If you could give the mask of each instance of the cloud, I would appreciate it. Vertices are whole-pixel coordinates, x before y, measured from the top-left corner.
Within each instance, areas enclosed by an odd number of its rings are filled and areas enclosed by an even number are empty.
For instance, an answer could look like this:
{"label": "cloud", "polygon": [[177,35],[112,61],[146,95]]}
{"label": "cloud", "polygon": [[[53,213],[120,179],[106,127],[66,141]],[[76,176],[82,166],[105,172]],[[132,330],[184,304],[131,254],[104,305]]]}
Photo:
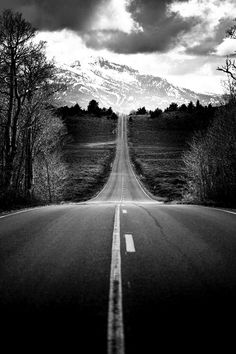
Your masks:
{"label": "cloud", "polygon": [[46,53],[49,60],[54,59],[55,62],[60,65],[63,64],[70,64],[85,57],[87,58],[95,54],[93,50],[88,49],[85,45],[81,37],[77,35],[74,31],[64,29],[60,31],[41,31],[37,34],[36,38],[36,42],[41,41],[46,41]]}
{"label": "cloud", "polygon": [[0,0],[0,9],[9,8],[22,12],[25,18],[42,31],[61,31],[65,29],[76,32],[88,47],[97,49],[107,49],[116,53],[130,54],[135,53],[164,53],[178,46],[182,48],[182,52],[192,55],[217,55],[217,49],[224,41],[226,29],[232,24],[232,19],[236,17],[236,5],[235,0]]}
{"label": "cloud", "polygon": [[236,5],[235,0],[133,0],[128,3],[127,9],[135,24],[142,28],[142,31],[133,31],[127,32],[113,29],[112,31],[105,30],[89,31],[85,34],[84,39],[87,45],[97,49],[106,48],[117,53],[150,53],[155,52],[164,53],[178,46],[182,46],[182,51],[190,55],[214,55],[218,46],[222,43],[226,35],[226,30],[232,25],[232,21],[236,16]]}
{"label": "cloud", "polygon": [[197,23],[191,30],[182,37],[181,40],[186,52],[193,55],[207,55],[216,54],[216,49],[224,40],[226,36],[226,30],[233,24],[233,20],[236,16],[236,5],[235,0],[187,0],[183,1],[175,1],[169,5],[169,13],[173,12],[179,14],[180,17],[186,20],[191,19],[193,15]]}
{"label": "cloud", "polygon": [[22,12],[24,17],[40,30],[44,30],[53,31],[66,29],[75,31],[84,38],[88,46],[98,49],[107,48],[118,53],[129,53],[146,52],[165,51],[175,44],[178,39],[178,35],[182,33],[188,32],[191,26],[190,21],[186,21],[177,14],[171,14],[167,15],[167,10],[171,0],[74,0],[1,0],[0,9],[11,8],[16,11]]}
{"label": "cloud", "polygon": [[129,34],[133,30],[141,30],[141,28],[133,19],[130,12],[127,10],[131,0],[49,0],[1,0],[0,5],[0,11],[7,8],[11,8],[12,10],[21,12],[25,18],[40,30],[49,30],[51,31],[67,29],[81,32],[85,32],[88,30],[119,30]]}
{"label": "cloud", "polygon": [[155,27],[144,28],[144,30],[139,32],[132,32],[131,34],[127,34],[120,31],[92,31],[85,34],[84,39],[87,45],[90,47],[98,49],[102,49],[106,48],[117,53],[129,54],[140,53],[165,52],[177,44],[179,35],[189,29],[189,25],[180,21],[180,23],[176,18],[176,21],[167,22],[163,21],[159,26]]}
{"label": "cloud", "polygon": [[25,18],[40,30],[61,30],[65,28],[76,31],[85,31],[88,24],[93,16],[97,8],[97,6],[101,4],[103,0],[33,0],[1,0],[0,5],[0,10],[11,8],[12,10],[21,12]]}
{"label": "cloud", "polygon": [[216,55],[225,57],[226,56],[235,56],[236,54],[236,52],[235,39],[227,38],[225,38],[221,44],[217,46],[216,51],[215,50]]}
{"label": "cloud", "polygon": [[195,25],[194,19],[188,20],[183,19],[178,13],[168,13],[168,9],[171,2],[170,0],[130,0],[127,4],[127,9],[138,30],[133,30],[128,33],[124,31],[115,30],[111,31],[106,30],[90,31],[84,34],[84,39],[87,45],[96,49],[107,48],[112,51],[119,53],[141,53],[164,52],[175,46],[179,39],[179,36],[189,32],[191,28]]}
{"label": "cloud", "polygon": [[108,1],[103,1],[98,7],[94,17],[91,22],[91,30],[96,31],[102,31],[104,30],[109,31],[114,31],[114,30],[123,32],[129,34],[133,31],[136,32],[142,31],[142,27],[132,18],[131,13],[127,11],[127,9],[130,3],[130,0],[112,0]]}

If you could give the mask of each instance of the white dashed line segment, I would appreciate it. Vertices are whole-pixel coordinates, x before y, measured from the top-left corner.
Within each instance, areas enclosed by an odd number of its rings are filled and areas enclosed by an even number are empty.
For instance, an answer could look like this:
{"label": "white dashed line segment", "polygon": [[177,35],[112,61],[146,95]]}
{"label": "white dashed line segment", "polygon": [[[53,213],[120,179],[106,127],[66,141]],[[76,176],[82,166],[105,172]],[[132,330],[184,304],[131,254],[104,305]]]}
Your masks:
{"label": "white dashed line segment", "polygon": [[126,247],[126,251],[129,253],[133,253],[135,252],[135,248],[132,234],[125,234]]}

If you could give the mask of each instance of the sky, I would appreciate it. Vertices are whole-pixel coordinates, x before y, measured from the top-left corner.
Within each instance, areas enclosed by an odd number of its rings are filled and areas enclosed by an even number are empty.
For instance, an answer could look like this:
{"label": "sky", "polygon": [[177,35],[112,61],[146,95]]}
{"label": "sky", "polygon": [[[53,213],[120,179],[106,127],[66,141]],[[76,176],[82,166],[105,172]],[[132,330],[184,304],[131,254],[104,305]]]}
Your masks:
{"label": "sky", "polygon": [[162,77],[179,86],[186,87],[198,92],[222,93],[224,89],[222,83],[225,78],[224,74],[215,69],[224,63],[226,55],[233,55],[236,50],[236,41],[226,37],[226,30],[233,25],[233,21],[236,17],[236,0],[230,0],[73,0],[0,0],[0,10],[10,8],[14,11],[18,11],[39,30],[36,38],[47,41],[47,54],[49,58],[55,58],[56,62],[69,64],[76,60],[85,59],[91,56],[101,56],[117,63],[129,65],[143,73]]}

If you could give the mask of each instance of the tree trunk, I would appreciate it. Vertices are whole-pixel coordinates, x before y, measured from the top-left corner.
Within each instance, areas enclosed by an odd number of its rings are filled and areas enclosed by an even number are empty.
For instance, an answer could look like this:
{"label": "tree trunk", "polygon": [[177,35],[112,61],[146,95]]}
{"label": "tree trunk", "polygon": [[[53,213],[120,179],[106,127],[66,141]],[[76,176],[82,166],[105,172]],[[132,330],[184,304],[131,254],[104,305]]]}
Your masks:
{"label": "tree trunk", "polygon": [[25,195],[27,198],[31,198],[31,193],[33,176],[32,161],[31,142],[31,128],[28,128],[27,131],[26,135],[25,150]]}
{"label": "tree trunk", "polygon": [[53,202],[52,201],[51,185],[49,170],[48,162],[46,158],[45,157],[45,162],[47,175],[47,179],[48,191],[49,203]]}
{"label": "tree trunk", "polygon": [[5,128],[4,141],[4,163],[5,167],[4,182],[4,186],[6,190],[10,187],[11,183],[13,168],[13,162],[11,150],[11,138],[12,118],[14,102],[14,64],[15,66],[14,60],[14,56],[13,49],[11,49],[11,63],[9,75],[9,101],[7,113],[7,123]]}

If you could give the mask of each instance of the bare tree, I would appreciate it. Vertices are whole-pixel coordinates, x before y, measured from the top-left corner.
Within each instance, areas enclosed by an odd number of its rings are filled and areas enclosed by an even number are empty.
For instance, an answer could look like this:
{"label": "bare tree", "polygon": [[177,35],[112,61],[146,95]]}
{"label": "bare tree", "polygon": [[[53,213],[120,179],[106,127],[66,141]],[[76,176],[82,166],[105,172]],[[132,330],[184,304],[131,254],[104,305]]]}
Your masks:
{"label": "bare tree", "polygon": [[228,57],[227,58],[225,63],[226,64],[222,66],[217,68],[218,71],[221,71],[229,75],[232,79],[236,81],[236,62],[235,60]]}
{"label": "bare tree", "polygon": [[2,125],[4,129],[3,156],[3,163],[4,171],[3,182],[5,190],[11,187],[14,167],[14,162],[17,152],[17,143],[20,125],[18,121],[23,119],[24,106],[33,98],[37,91],[44,88],[48,80],[52,78],[53,72],[53,66],[47,63],[44,51],[44,43],[33,44],[32,40],[35,36],[36,32],[30,23],[26,22],[19,13],[14,14],[9,10],[5,10],[0,18],[0,51],[1,55],[0,64],[0,92],[3,105],[3,114]]}
{"label": "bare tree", "polygon": [[187,178],[187,189],[188,199],[195,199],[202,202],[211,201],[218,202],[222,202],[230,204],[235,202],[236,190],[236,111],[235,106],[231,106],[222,107],[218,112],[212,124],[209,128],[206,133],[200,135],[196,134],[191,142],[189,151],[184,154],[184,158],[185,170]]}
{"label": "bare tree", "polygon": [[[226,59],[225,65],[221,65],[223,66],[217,68],[218,71],[221,71],[225,73],[234,81],[236,81],[236,63],[235,59],[234,59],[229,56]],[[233,39],[236,39],[236,24],[230,28],[227,32],[227,36]]]}
{"label": "bare tree", "polygon": [[[53,172],[49,170],[53,166],[58,168],[61,163],[57,150],[63,123],[57,121],[56,125],[51,109],[55,93],[62,88],[56,77],[56,70],[53,64],[47,61],[45,53],[45,42],[33,43],[36,31],[28,22],[23,19],[21,14],[6,10],[0,17],[0,134],[0,194],[5,195],[11,193],[20,195],[30,200],[34,191],[36,190],[34,172],[38,170],[38,164],[43,163],[47,168],[44,172],[47,182],[45,188],[50,191],[48,200],[53,201],[53,189],[49,181],[53,181]],[[60,167],[63,172],[63,163]]]}

